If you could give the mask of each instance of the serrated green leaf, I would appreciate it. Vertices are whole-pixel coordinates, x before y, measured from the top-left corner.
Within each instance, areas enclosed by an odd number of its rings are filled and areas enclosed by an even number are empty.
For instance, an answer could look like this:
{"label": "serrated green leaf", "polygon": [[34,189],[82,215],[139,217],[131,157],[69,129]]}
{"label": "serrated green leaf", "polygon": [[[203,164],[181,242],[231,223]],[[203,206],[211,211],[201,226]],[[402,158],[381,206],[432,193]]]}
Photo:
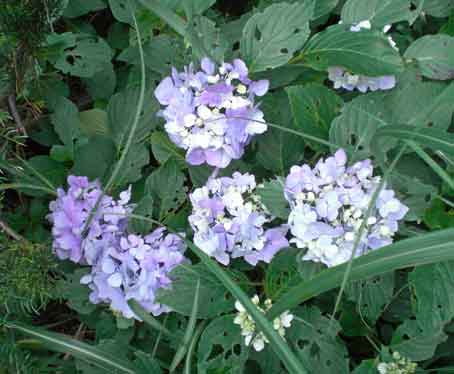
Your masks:
{"label": "serrated green leaf", "polygon": [[54,127],[55,131],[59,136],[63,144],[73,153],[73,145],[74,141],[77,137],[79,135],[80,129],[79,112],[77,106],[69,100],[64,97],[59,97],[55,104],[55,110],[51,117],[51,121]]}
{"label": "serrated green leaf", "polygon": [[403,65],[402,60],[398,52],[391,47],[388,40],[381,31],[362,30],[359,32],[351,32],[348,25],[334,25],[313,36],[306,45],[301,55],[296,59],[305,65],[315,69],[325,71],[330,67],[337,66],[341,66],[355,73],[371,76],[378,76],[391,74],[395,74],[403,70]]}
{"label": "serrated green leaf", "polygon": [[124,23],[133,24],[133,20],[131,14],[131,9],[134,13],[137,9],[136,1],[126,0],[108,0],[109,6],[111,10],[114,17],[119,21]]}
{"label": "serrated green leaf", "polygon": [[161,131],[154,131],[150,137],[150,141],[152,148],[153,154],[158,161],[162,164],[166,162],[169,158],[173,158],[178,161],[179,167],[183,168],[187,167],[184,152],[173,143],[169,138],[167,134]]}
{"label": "serrated green leaf", "polygon": [[[343,105],[343,100],[331,90],[326,87],[319,84],[310,84],[302,86],[295,86],[285,89],[289,98],[293,116],[294,123],[296,128],[302,131],[326,140],[329,138],[329,131],[332,121],[339,113]],[[316,143],[308,141],[311,146],[316,149],[320,149],[320,145]]]}
{"label": "serrated green leaf", "polygon": [[[257,144],[258,148],[257,157],[258,162],[265,168],[283,176],[287,174],[290,167],[298,163],[303,159],[304,153],[304,145],[305,143],[303,139],[270,126],[266,132],[257,138]],[[278,124],[290,129],[297,130],[297,124],[292,122],[289,100],[283,91],[275,94],[269,94],[264,98],[261,108],[264,111],[267,121]]]}
{"label": "serrated green leaf", "polygon": [[213,5],[216,1],[217,0],[185,0],[182,4],[183,7],[188,18],[189,19],[190,19],[195,15],[200,15]]}
{"label": "serrated green leaf", "polygon": [[157,205],[159,220],[162,220],[170,214],[174,212],[183,204],[186,199],[186,195],[184,187],[184,175],[181,171],[176,160],[172,158],[170,158],[147,178],[145,190],[146,194],[153,196]]}
{"label": "serrated green leaf", "polygon": [[79,17],[88,13],[91,12],[106,8],[106,3],[102,0],[92,0],[88,1],[84,0],[69,0],[68,4],[63,13],[63,16],[69,18],[74,18]]}
{"label": "serrated green leaf", "polygon": [[297,284],[301,279],[297,264],[298,262],[296,258],[300,252],[300,250],[293,248],[289,248],[281,251],[273,258],[266,271],[264,287],[267,298],[275,301],[277,298],[291,287]]}
{"label": "serrated green leaf", "polygon": [[[133,214],[138,215],[145,217],[152,218],[153,216],[154,200],[152,196],[144,196],[138,203],[134,209]],[[142,235],[148,234],[151,230],[154,225],[150,222],[131,218],[128,222],[128,227],[131,232],[138,233]]]}
{"label": "serrated green leaf", "polygon": [[366,1],[358,0],[348,0],[342,8],[341,18],[344,24],[353,24],[365,20],[369,20],[373,27],[381,28],[386,25],[402,21],[409,21],[413,19],[414,15],[411,9],[411,0],[370,0]]}
{"label": "serrated green leaf", "polygon": [[116,158],[116,152],[114,143],[110,139],[103,136],[96,135],[88,139],[87,143],[76,148],[74,154],[74,165],[72,171],[74,175],[86,176],[91,180],[98,179],[103,180],[106,176]]}
{"label": "serrated green leaf", "polygon": [[383,311],[384,306],[390,302],[393,296],[394,286],[394,273],[387,273],[365,281],[353,282],[349,284],[345,290],[346,295],[348,299],[355,302],[358,314],[375,323]]}
{"label": "serrated green leaf", "polygon": [[257,189],[257,193],[260,197],[261,201],[270,212],[275,216],[286,220],[290,211],[289,205],[284,195],[284,181],[280,179],[276,179],[263,183],[263,187],[261,186]]}
{"label": "serrated green leaf", "polygon": [[107,113],[103,110],[95,108],[93,109],[87,110],[79,113],[80,129],[83,134],[87,136],[92,136],[97,135],[106,136],[109,131],[107,123]]}
{"label": "serrated green leaf", "polygon": [[100,72],[107,63],[110,63],[112,56],[112,52],[108,44],[101,38],[94,38],[91,36],[84,34],[78,34],[75,45],[65,49],[63,53],[57,58],[54,64],[57,69],[64,73],[79,77],[86,78],[94,77],[95,73]]}
{"label": "serrated green leaf", "polygon": [[330,12],[338,5],[339,1],[340,0],[316,0],[314,8],[314,12],[313,17],[314,20],[328,14]]}
{"label": "serrated green leaf", "polygon": [[90,95],[94,100],[103,99],[109,99],[113,94],[115,90],[116,84],[116,76],[113,65],[112,63],[109,63],[104,66],[102,70],[94,74],[91,78],[86,78],[82,80],[87,84],[87,89]]}
{"label": "serrated green leaf", "polygon": [[454,0],[411,0],[419,6],[422,6],[422,10],[426,13],[435,17],[445,17],[449,16],[451,12],[454,8]]}
{"label": "serrated green leaf", "polygon": [[340,330],[340,326],[336,320],[330,323],[329,319],[323,316],[318,308],[314,307],[306,307],[297,309],[293,314],[297,317],[292,321],[292,325],[286,334],[286,339],[294,348],[309,373],[314,373],[327,374],[332,373],[334,367],[336,373],[349,373],[348,353],[346,347],[337,336]]}
{"label": "serrated green leaf", "polygon": [[[228,315],[214,319],[206,328],[202,334],[199,342],[197,356],[198,360],[197,365],[197,372],[200,374],[206,374],[213,373],[213,370],[222,368],[231,373],[238,373],[242,372],[248,356],[247,348],[242,343],[240,327],[233,323],[233,315]],[[222,350],[220,351],[217,349],[219,346]]]}
{"label": "serrated green leaf", "polygon": [[232,310],[234,301],[219,280],[202,264],[193,265],[185,264],[177,267],[170,274],[172,281],[172,288],[159,290],[157,298],[158,302],[167,305],[177,312],[187,316],[191,315],[196,286],[197,282],[200,281],[199,296],[203,301],[199,306],[197,313],[197,318],[211,318]]}
{"label": "serrated green leaf", "polygon": [[427,35],[420,38],[413,42],[406,51],[404,57],[408,59],[415,59],[423,76],[431,79],[444,80],[449,80],[454,78],[454,37],[447,35],[439,34],[441,35]]}
{"label": "serrated green leaf", "polygon": [[243,36],[240,43],[241,53],[247,64],[251,72],[255,72],[283,65],[291,59],[295,51],[301,48],[309,35],[309,21],[312,17],[314,4],[313,0],[306,0],[302,3],[293,3],[295,4],[282,3],[274,4],[266,8],[264,12],[253,15],[246,24],[243,30]]}
{"label": "serrated green leaf", "polygon": [[129,151],[125,157],[123,166],[119,172],[115,184],[118,187],[126,187],[128,184],[136,182],[142,177],[142,168],[149,164],[150,160],[150,153],[148,147],[142,143],[138,143],[140,144],[135,144],[130,147]]}

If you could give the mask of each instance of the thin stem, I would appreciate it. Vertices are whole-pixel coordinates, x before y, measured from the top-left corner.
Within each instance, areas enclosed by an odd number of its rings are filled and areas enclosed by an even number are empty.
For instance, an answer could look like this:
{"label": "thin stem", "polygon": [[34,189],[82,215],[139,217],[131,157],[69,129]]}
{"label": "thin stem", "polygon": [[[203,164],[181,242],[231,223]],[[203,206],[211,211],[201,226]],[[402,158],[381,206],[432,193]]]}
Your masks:
{"label": "thin stem", "polygon": [[20,132],[21,132],[25,135],[27,135],[26,131],[20,116],[17,109],[16,102],[16,98],[14,94],[12,94],[8,96],[8,104],[10,111],[15,123]]}
{"label": "thin stem", "polygon": [[22,236],[14,230],[4,221],[0,219],[0,230],[4,231],[5,233],[14,239],[14,240],[27,242],[27,240]]}

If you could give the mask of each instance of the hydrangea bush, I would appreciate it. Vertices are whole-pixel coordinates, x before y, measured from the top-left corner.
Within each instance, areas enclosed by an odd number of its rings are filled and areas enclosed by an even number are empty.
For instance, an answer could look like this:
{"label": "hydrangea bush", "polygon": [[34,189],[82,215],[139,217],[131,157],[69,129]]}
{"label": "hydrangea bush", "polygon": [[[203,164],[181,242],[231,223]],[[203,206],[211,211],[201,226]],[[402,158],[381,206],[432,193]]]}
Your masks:
{"label": "hydrangea bush", "polygon": [[[7,36],[0,16],[0,93],[7,98],[8,112],[0,110],[0,136],[6,145],[0,144],[0,260],[5,277],[0,277],[0,372],[116,373],[279,374],[338,374],[443,372],[454,366],[452,349],[454,309],[453,195],[454,35],[450,0],[394,0],[390,1],[336,0],[159,1],[149,0],[69,1],[52,10],[45,1],[33,0],[25,5],[40,5],[38,14],[49,30],[31,56],[19,32]],[[9,0],[5,9],[15,14]]]}

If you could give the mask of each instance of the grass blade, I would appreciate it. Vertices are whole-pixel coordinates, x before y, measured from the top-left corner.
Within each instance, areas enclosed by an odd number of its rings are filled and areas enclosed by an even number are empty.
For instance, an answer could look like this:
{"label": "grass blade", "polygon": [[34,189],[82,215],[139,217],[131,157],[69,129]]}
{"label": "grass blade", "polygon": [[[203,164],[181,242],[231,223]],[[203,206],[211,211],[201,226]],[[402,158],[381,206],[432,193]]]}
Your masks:
{"label": "grass blade", "polygon": [[135,374],[136,373],[132,364],[124,360],[119,359],[113,355],[98,349],[88,344],[76,340],[61,334],[46,331],[39,328],[25,325],[21,323],[6,322],[5,325],[8,328],[17,330],[24,334],[31,336],[43,343],[44,346],[51,350],[64,353],[69,353],[77,358],[95,365],[98,367],[110,372],[116,371],[115,372],[131,374]]}
{"label": "grass blade", "polygon": [[[357,258],[352,261],[352,266],[349,281],[363,280],[398,269],[445,261],[454,260],[454,229],[447,229],[400,241]],[[284,312],[324,292],[337,288],[341,285],[348,264],[344,264],[324,270],[309,281],[305,281],[293,287],[275,303],[268,313],[269,317],[273,318]]]}
{"label": "grass blade", "polygon": [[191,374],[191,363],[193,354],[195,350],[196,345],[205,327],[205,321],[202,321],[195,332],[193,337],[190,343],[186,357],[184,370],[184,374]]}
{"label": "grass blade", "polygon": [[198,308],[199,304],[199,300],[200,278],[197,282],[197,284],[194,296],[194,301],[192,310],[185,334],[183,338],[182,343],[176,353],[171,363],[169,371],[170,373],[174,372],[185,355],[192,337],[193,337],[194,330],[196,325]]}
{"label": "grass blade", "polygon": [[8,184],[0,184],[0,191],[10,189],[19,189],[23,188],[28,189],[43,191],[48,193],[51,195],[57,196],[57,195],[56,191],[43,186],[38,186],[30,184],[16,183],[10,183]]}

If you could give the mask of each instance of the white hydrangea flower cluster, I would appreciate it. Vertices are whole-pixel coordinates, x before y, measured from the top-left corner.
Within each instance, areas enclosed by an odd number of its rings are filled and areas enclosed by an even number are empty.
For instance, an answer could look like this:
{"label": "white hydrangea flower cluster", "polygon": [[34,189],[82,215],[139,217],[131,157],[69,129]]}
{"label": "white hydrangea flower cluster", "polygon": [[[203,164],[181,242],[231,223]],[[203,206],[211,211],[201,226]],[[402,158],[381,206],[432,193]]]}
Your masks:
{"label": "white hydrangea flower cluster", "polygon": [[[254,321],[239,301],[235,301],[235,306],[238,312],[233,322],[241,327],[241,335],[245,337],[245,342],[246,346],[252,345],[256,351],[260,351],[264,349],[265,343],[270,343],[262,332],[256,332],[256,326]],[[290,328],[294,316],[287,311],[285,311],[278,317],[273,320],[273,328],[278,332],[281,337],[285,338],[285,329]],[[266,299],[264,303],[264,308],[260,307],[260,300],[257,294],[251,300],[258,308],[260,310],[264,313],[270,309],[272,305],[272,301],[270,299]]]}
{"label": "white hydrangea flower cluster", "polygon": [[[289,243],[296,243],[297,247],[308,249],[303,259],[321,262],[329,266],[334,266],[349,260],[353,252],[355,239],[358,234],[374,192],[380,181],[380,177],[373,175],[373,166],[370,160],[359,161],[350,167],[346,167],[347,157],[343,150],[338,150],[335,155],[324,160],[320,159],[313,169],[308,165],[292,167],[285,183],[285,195],[290,204],[291,210],[288,220],[292,237]],[[402,219],[409,209],[397,199],[393,190],[383,188],[379,194],[373,210],[366,223],[366,227],[361,238],[356,252],[356,256],[392,243],[394,234],[398,231],[398,221]]]}
{"label": "white hydrangea flower cluster", "polygon": [[228,265],[231,258],[243,257],[247,262],[255,266],[260,260],[269,263],[277,251],[288,246],[288,242],[285,237],[288,230],[286,226],[280,226],[267,229],[263,226],[273,221],[274,218],[261,203],[259,197],[255,192],[256,184],[254,176],[247,173],[243,174],[235,172],[232,177],[210,178],[205,186],[196,189],[190,196],[193,207],[193,211],[188,219],[194,231],[194,243],[204,252],[224,265]]}
{"label": "white hydrangea flower cluster", "polygon": [[412,374],[416,372],[417,364],[406,358],[401,356],[399,352],[394,352],[393,355],[394,362],[383,362],[378,364],[377,369],[380,374]]}
{"label": "white hydrangea flower cluster", "polygon": [[[328,68],[328,79],[334,83],[334,88],[336,89],[343,88],[349,91],[357,90],[364,93],[368,91],[387,90],[392,89],[396,83],[396,79],[394,75],[388,75],[373,77],[351,73],[341,66],[336,66]],[[354,32],[358,32],[364,29],[370,30],[372,26],[370,20],[365,20],[350,26],[350,31]],[[396,50],[398,50],[395,42],[390,35],[388,36],[388,40],[391,46]],[[392,25],[385,25],[382,31],[386,34],[390,29]]]}

